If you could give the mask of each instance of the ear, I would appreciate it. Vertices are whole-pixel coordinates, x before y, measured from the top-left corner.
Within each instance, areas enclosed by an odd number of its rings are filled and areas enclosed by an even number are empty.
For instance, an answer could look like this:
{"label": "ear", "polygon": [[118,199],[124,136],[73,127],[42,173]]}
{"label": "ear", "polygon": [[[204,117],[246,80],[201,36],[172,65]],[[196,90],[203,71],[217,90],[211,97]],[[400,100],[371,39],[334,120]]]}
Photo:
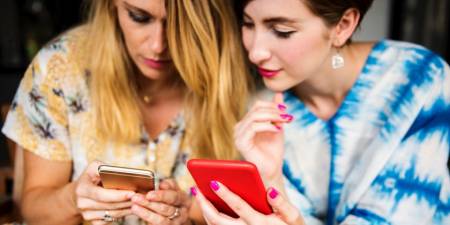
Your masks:
{"label": "ear", "polygon": [[360,18],[360,14],[358,10],[354,8],[350,8],[345,11],[342,17],[338,23],[334,28],[334,31],[333,46],[338,48],[344,45],[354,32],[358,24],[359,18]]}

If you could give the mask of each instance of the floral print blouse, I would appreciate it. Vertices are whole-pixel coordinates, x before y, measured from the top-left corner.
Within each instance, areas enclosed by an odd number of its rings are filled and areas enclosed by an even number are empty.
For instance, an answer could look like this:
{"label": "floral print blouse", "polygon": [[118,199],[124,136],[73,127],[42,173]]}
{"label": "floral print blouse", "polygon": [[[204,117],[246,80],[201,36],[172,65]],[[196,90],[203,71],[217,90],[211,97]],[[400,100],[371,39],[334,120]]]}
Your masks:
{"label": "floral print blouse", "polygon": [[72,180],[77,179],[82,173],[89,163],[95,160],[114,165],[148,169],[155,171],[158,178],[174,177],[182,189],[186,190],[194,184],[186,168],[185,163],[190,153],[190,149],[187,143],[183,118],[180,114],[167,129],[158,136],[155,140],[151,140],[142,128],[142,142],[133,144],[123,143],[111,143],[100,146],[97,141],[88,84],[90,74],[88,70],[82,66],[83,55],[77,50],[82,47],[86,32],[85,28],[79,27],[63,34],[43,48],[34,59],[23,77],[12,104],[2,131],[8,137],[25,149],[43,158],[50,160],[71,162],[73,166]]}

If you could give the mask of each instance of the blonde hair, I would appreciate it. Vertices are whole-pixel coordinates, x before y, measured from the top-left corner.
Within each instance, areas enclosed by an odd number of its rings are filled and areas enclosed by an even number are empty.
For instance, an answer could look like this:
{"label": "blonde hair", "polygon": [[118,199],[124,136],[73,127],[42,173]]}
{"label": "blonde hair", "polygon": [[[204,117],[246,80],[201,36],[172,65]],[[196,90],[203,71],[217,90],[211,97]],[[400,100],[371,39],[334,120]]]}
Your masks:
{"label": "blonde hair", "polygon": [[232,5],[228,0],[194,0],[190,1],[180,0],[170,0],[168,4],[168,45],[173,60],[181,76],[189,90],[189,99],[192,110],[189,116],[188,131],[196,139],[192,140],[195,156],[228,159],[239,157],[235,149],[233,137],[233,127],[245,112],[249,90],[249,73],[241,44],[236,20],[234,16]]}
{"label": "blonde hair", "polygon": [[[232,9],[227,0],[197,1],[170,1],[168,3],[168,22],[167,32],[169,49],[175,65],[186,87],[187,94],[184,112],[187,130],[187,145],[191,147],[194,152],[194,157],[199,157],[228,159],[237,158],[238,154],[234,147],[233,134],[233,128],[235,124],[245,111],[248,97],[248,72],[241,45],[237,26]],[[136,70],[128,55],[117,19],[113,0],[93,0],[87,24],[89,34],[87,48],[93,50],[90,57],[89,66],[91,73],[90,87],[93,100],[94,117],[96,121],[100,140],[111,140],[128,143],[138,141],[141,133],[142,115],[138,107],[136,82],[134,76]]]}
{"label": "blonde hair", "polygon": [[88,67],[91,73],[90,86],[94,116],[97,126],[99,141],[114,140],[120,143],[138,142],[141,134],[142,116],[138,106],[136,83],[132,63],[128,55],[117,19],[117,14],[115,5],[113,0],[93,0],[87,23],[88,34],[87,47],[91,53],[89,57]]}

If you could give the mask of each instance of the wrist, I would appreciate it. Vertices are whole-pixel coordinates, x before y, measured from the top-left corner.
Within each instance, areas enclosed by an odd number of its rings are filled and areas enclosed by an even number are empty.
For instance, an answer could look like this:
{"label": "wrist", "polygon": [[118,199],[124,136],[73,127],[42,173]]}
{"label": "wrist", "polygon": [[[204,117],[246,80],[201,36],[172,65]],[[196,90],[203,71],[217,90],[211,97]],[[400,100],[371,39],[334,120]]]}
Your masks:
{"label": "wrist", "polygon": [[73,214],[77,215],[81,215],[77,205],[77,197],[76,192],[77,182],[75,181],[76,182],[71,182],[66,185],[65,190],[67,194],[67,201],[69,205],[68,207],[71,209],[72,209]]}

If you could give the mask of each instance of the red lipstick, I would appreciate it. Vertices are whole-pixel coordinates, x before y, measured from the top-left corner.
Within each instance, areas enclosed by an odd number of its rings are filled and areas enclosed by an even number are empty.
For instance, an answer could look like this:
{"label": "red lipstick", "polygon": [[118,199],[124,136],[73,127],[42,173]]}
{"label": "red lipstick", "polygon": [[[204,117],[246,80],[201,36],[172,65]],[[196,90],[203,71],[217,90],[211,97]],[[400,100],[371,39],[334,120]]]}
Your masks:
{"label": "red lipstick", "polygon": [[280,70],[269,70],[258,67],[258,71],[262,76],[267,78],[271,78],[277,75]]}
{"label": "red lipstick", "polygon": [[171,61],[169,60],[159,60],[144,58],[144,63],[148,66],[154,69],[161,69],[165,66]]}

